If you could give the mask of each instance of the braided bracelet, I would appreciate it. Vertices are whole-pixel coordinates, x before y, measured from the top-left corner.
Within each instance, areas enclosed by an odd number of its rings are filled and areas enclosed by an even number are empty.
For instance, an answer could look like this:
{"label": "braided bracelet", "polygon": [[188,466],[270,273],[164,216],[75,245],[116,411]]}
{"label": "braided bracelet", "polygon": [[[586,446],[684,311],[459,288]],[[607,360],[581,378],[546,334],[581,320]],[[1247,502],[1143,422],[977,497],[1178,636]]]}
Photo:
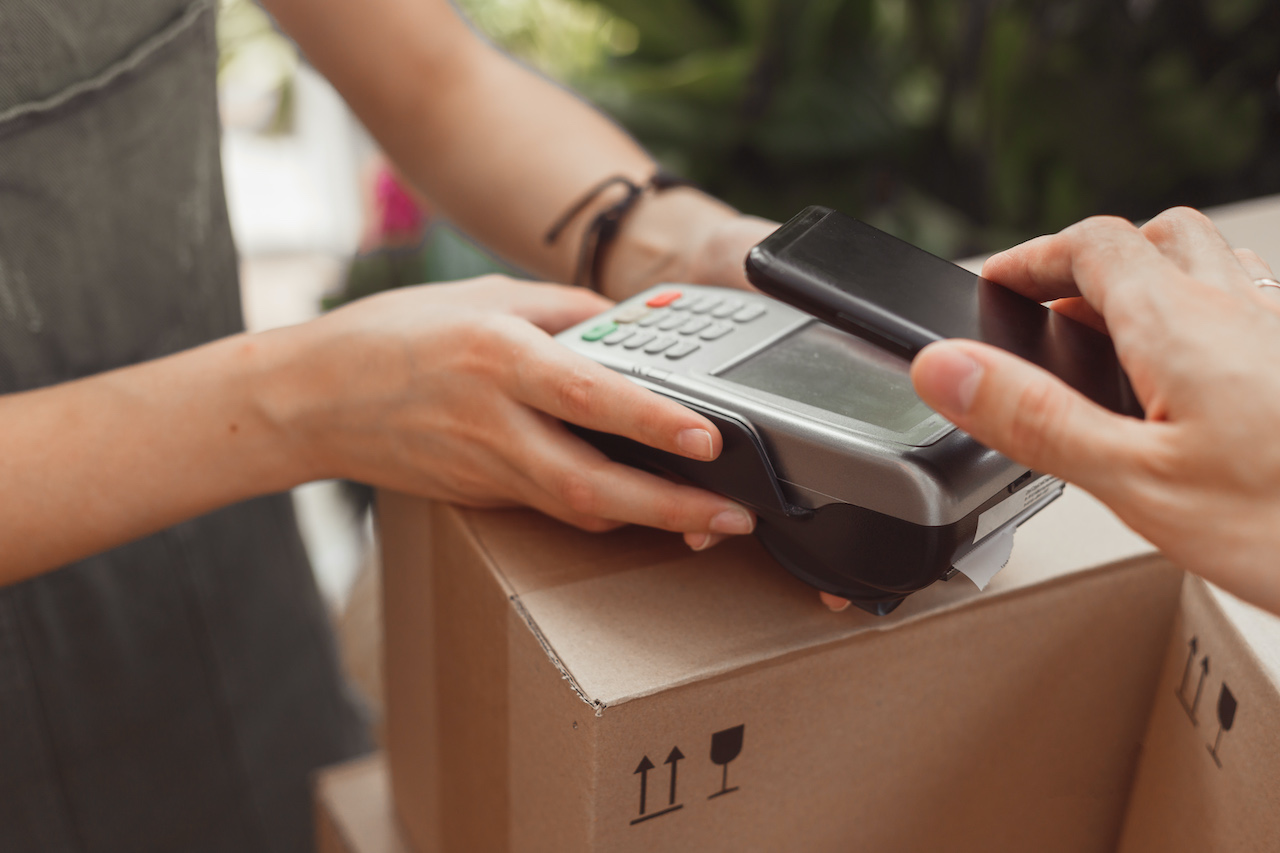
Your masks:
{"label": "braided bracelet", "polygon": [[680,186],[694,186],[690,183],[659,169],[643,184],[637,184],[625,176],[617,175],[607,178],[591,188],[557,220],[544,237],[545,244],[552,246],[571,222],[603,192],[614,185],[626,186],[626,195],[618,202],[602,211],[594,217],[584,234],[572,283],[599,291],[604,254],[617,235],[623,220],[638,202],[646,190],[657,192]]}

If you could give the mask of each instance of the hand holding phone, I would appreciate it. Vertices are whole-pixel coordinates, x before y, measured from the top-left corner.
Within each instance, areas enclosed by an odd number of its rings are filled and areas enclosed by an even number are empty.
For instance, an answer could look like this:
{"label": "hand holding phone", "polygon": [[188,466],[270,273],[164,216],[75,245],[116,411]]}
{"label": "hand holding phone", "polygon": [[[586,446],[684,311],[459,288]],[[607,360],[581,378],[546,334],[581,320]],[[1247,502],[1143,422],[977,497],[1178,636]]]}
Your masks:
{"label": "hand holding phone", "polygon": [[1280,308],[1268,295],[1275,272],[1254,252],[1233,248],[1207,217],[1188,208],[1174,208],[1137,227],[1119,218],[1095,217],[996,255],[983,267],[997,280],[1044,298],[1083,298],[1097,306],[1146,400],[1151,420],[1137,421],[1086,405],[1067,389],[1019,359],[984,346],[956,340],[928,347],[912,364],[913,385],[923,399],[976,440],[1025,465],[1072,482],[1094,495],[1181,569],[1198,574],[1247,601],[1280,614],[1280,579],[1275,557],[1280,548],[1280,444],[1275,439],[1280,410]]}
{"label": "hand holding phone", "polygon": [[1119,413],[1141,418],[1142,409],[1128,382],[1108,336],[858,220],[827,208],[813,206],[804,210],[751,250],[745,262],[749,281],[764,292],[816,316],[827,323],[909,359],[931,342],[951,338],[973,339],[999,347],[1045,369],[1102,406]]}

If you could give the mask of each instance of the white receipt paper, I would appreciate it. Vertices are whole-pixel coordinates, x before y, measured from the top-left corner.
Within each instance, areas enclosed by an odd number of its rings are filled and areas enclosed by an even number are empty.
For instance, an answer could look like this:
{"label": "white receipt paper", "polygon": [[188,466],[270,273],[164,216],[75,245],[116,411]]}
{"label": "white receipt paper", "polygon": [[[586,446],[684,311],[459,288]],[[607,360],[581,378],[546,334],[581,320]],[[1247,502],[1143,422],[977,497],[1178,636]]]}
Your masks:
{"label": "white receipt paper", "polygon": [[974,541],[978,543],[975,548],[954,564],[954,568],[974,582],[980,590],[984,590],[991,580],[1009,561],[1013,546],[1013,536],[1018,525],[1045,504],[1062,493],[1063,481],[1049,475],[1043,475],[1027,486],[979,515]]}
{"label": "white receipt paper", "polygon": [[1007,528],[990,535],[971,551],[954,564],[954,568],[971,580],[980,590],[984,590],[993,577],[1008,563],[1012,550],[1015,527],[1011,524]]}

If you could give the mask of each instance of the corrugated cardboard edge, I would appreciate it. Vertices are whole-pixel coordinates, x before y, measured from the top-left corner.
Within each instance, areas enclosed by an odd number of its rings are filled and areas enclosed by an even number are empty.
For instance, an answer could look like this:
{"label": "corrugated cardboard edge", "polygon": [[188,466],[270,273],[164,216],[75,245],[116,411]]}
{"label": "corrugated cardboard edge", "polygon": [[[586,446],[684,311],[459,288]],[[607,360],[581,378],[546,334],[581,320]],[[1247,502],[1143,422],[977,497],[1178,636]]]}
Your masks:
{"label": "corrugated cardboard edge", "polygon": [[[808,654],[815,649],[854,641],[870,632],[882,633],[895,630],[927,620],[943,617],[961,608],[984,608],[999,602],[1013,601],[1079,581],[1083,577],[1101,577],[1106,574],[1123,572],[1155,563],[1169,563],[1161,553],[1153,552],[1109,563],[1087,567],[1046,581],[991,595],[981,595],[942,605],[928,611],[895,620],[868,625],[865,629],[836,640],[822,639],[800,644],[753,661],[746,669],[777,663],[798,655]],[[710,680],[744,668],[740,662],[731,662],[683,679],[677,679],[653,688],[625,695],[607,702],[589,694],[565,663],[523,602],[473,526],[467,513],[456,513],[468,539],[482,556],[487,567],[506,592],[513,608],[530,631],[550,661],[573,692],[601,718],[608,707],[619,705],[673,689]]]}
{"label": "corrugated cardboard edge", "polygon": [[593,710],[597,717],[601,716],[607,704],[588,695],[564,663],[515,590],[513,585],[476,531],[468,514],[451,509],[469,542],[477,553],[481,555],[488,570],[497,581],[521,620],[528,628],[549,660],[576,695]]}
{"label": "corrugated cardboard edge", "polygon": [[515,590],[513,585],[474,528],[470,516],[465,513],[453,510],[455,516],[470,543],[478,554],[482,555],[486,566],[506,594],[511,605],[529,630],[561,677],[581,700],[592,709],[597,717],[602,716],[607,704],[592,697],[586,692],[562,660]]}
{"label": "corrugated cardboard edge", "polygon": [[573,691],[583,702],[593,709],[595,716],[602,717],[607,704],[589,696],[563,662],[539,626],[518,595],[510,593],[509,600],[521,619],[531,632],[550,662]]}

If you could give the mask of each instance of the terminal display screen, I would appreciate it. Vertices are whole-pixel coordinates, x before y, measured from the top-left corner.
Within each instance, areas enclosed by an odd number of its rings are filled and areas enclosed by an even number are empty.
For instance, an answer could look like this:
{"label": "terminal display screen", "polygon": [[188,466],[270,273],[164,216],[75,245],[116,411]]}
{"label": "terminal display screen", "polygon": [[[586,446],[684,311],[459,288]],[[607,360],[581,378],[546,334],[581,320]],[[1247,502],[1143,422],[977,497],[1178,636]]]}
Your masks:
{"label": "terminal display screen", "polygon": [[910,381],[907,362],[871,344],[822,323],[813,322],[718,374],[720,378],[904,435],[915,429],[934,413],[915,394]]}

